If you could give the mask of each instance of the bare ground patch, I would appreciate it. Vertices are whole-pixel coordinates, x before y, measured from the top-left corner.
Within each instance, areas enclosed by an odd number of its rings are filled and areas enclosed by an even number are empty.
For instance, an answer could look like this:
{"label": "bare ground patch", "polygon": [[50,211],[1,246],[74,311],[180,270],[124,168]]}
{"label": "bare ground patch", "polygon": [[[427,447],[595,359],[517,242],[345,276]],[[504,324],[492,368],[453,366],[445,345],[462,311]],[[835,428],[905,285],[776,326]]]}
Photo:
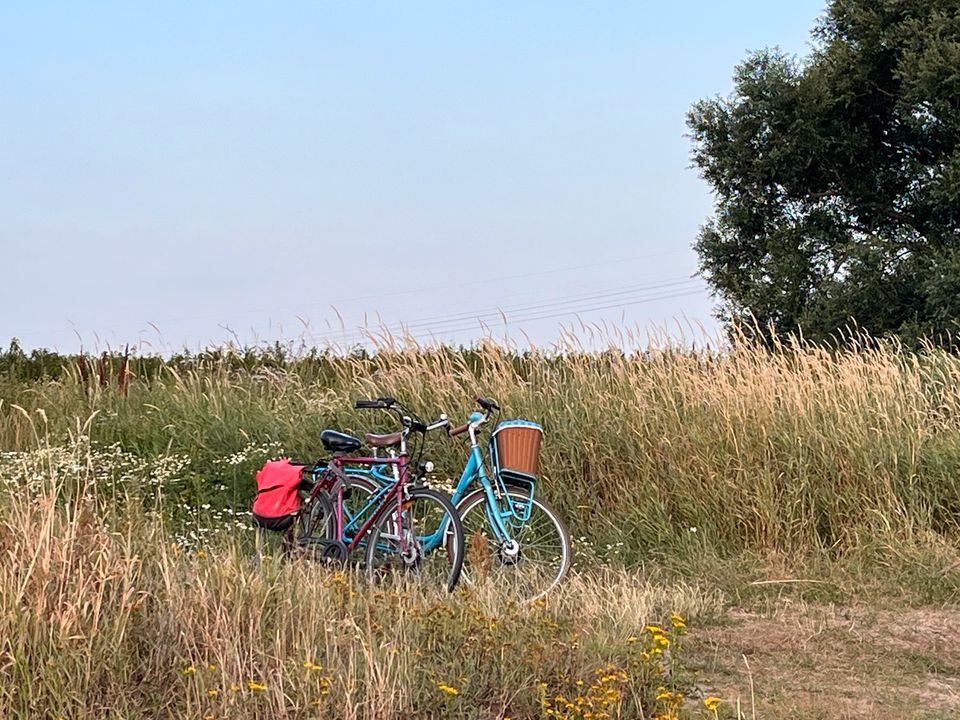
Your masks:
{"label": "bare ground patch", "polygon": [[735,607],[727,611],[724,621],[713,626],[693,629],[687,640],[687,657],[692,669],[712,683],[702,688],[735,704],[739,697],[745,717],[837,720],[851,718],[960,718],[960,606],[892,609],[880,609],[863,606],[811,605],[782,599],[770,612],[758,613]]}

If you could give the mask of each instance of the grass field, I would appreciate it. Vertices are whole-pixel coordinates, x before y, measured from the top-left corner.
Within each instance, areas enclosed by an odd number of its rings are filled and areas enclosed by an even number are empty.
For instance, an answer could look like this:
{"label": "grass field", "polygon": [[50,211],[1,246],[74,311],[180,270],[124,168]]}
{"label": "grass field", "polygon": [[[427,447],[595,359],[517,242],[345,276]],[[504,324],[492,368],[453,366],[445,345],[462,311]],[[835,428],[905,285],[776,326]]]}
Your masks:
{"label": "grass field", "polygon": [[[566,351],[384,347],[374,355],[229,349],[172,358],[74,357],[7,351],[0,362],[0,717],[340,718],[445,717],[480,718],[732,718],[948,718],[960,715],[960,359],[935,351],[917,354],[866,341],[842,353],[790,343],[766,352],[741,343],[717,354],[664,346],[636,355]],[[477,392],[498,398],[508,417],[536,418],[546,426],[542,490],[562,511],[576,540],[575,570],[567,584],[541,604],[516,606],[483,586],[444,596],[406,587],[371,588],[351,573],[268,562],[260,572],[250,565],[249,503],[253,472],[268,456],[317,456],[321,428],[390,430],[389,418],[353,411],[355,398],[390,393],[427,415],[465,417]],[[427,446],[440,484],[456,473],[467,453],[462,442],[438,437]]]}

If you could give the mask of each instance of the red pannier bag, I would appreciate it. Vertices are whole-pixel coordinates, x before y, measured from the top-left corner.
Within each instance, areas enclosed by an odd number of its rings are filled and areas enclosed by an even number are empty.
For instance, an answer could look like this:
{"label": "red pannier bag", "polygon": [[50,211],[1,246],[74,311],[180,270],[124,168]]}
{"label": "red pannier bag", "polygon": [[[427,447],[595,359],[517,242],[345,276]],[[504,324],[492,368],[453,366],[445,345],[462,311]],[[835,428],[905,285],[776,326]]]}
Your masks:
{"label": "red pannier bag", "polygon": [[257,490],[252,509],[254,522],[261,527],[272,530],[286,530],[292,525],[295,515],[301,507],[301,499],[298,491],[301,480],[302,466],[292,464],[288,458],[267,462],[257,473],[256,478]]}

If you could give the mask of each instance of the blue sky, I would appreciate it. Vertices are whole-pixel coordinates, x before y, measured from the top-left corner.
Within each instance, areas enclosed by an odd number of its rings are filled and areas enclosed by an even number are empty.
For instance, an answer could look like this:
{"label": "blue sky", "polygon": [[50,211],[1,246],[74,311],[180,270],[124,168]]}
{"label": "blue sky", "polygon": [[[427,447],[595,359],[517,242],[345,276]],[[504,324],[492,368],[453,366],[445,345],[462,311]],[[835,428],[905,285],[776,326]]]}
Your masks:
{"label": "blue sky", "polygon": [[488,331],[511,336],[547,344],[575,320],[644,329],[682,321],[713,326],[710,298],[698,280],[691,243],[711,208],[710,191],[690,167],[684,115],[694,100],[730,92],[733,68],[750,50],[776,45],[802,56],[824,2],[506,2],[52,3],[5,0],[0,7],[0,246],[5,271],[0,289],[0,344],[18,336],[25,344],[71,350],[141,342],[148,348],[198,347],[237,335],[244,343],[302,336],[318,343],[356,341],[359,325],[408,323],[416,336],[466,343]]}

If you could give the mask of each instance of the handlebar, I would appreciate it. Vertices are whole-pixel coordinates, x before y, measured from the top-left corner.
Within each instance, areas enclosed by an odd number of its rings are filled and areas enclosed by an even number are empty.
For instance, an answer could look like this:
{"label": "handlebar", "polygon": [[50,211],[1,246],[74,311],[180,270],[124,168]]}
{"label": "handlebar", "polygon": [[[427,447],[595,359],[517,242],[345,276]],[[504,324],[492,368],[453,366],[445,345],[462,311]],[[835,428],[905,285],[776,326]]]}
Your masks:
{"label": "handlebar", "polygon": [[499,411],[500,408],[496,401],[490,398],[480,397],[482,396],[476,396],[475,401],[485,410],[489,412],[494,411]]}
{"label": "handlebar", "polygon": [[499,412],[501,408],[496,401],[491,398],[476,396],[475,401],[483,408],[484,412],[481,417],[480,413],[474,413],[468,422],[460,426],[453,428],[448,427],[448,436],[454,437],[470,430],[471,428],[476,429],[481,425],[489,421],[494,412]]}
{"label": "handlebar", "polygon": [[374,400],[372,399],[360,399],[355,402],[355,409],[390,409],[395,406],[399,406],[399,404],[394,397],[381,397]]}
{"label": "handlebar", "polygon": [[355,409],[383,409],[392,411],[397,414],[404,429],[411,432],[426,433],[450,425],[446,414],[441,414],[437,420],[427,424],[393,397],[381,397],[374,400],[370,399],[360,399],[355,401]]}
{"label": "handlebar", "polygon": [[454,437],[468,431],[472,425],[475,428],[488,421],[494,412],[499,412],[501,408],[493,398],[482,397],[478,395],[474,399],[484,411],[484,417],[478,420],[473,420],[455,428],[451,428],[446,414],[441,414],[437,420],[429,423],[423,421],[394,398],[390,397],[381,397],[374,399],[360,399],[355,401],[355,409],[381,409],[390,410],[397,414],[406,432],[417,432],[423,434],[445,427],[449,436]]}
{"label": "handlebar", "polygon": [[441,414],[437,421],[426,426],[426,433],[440,428],[449,426],[449,420],[445,414]]}
{"label": "handlebar", "polygon": [[466,423],[462,425],[455,428],[448,427],[448,434],[451,438],[461,434],[469,429],[470,423]]}

